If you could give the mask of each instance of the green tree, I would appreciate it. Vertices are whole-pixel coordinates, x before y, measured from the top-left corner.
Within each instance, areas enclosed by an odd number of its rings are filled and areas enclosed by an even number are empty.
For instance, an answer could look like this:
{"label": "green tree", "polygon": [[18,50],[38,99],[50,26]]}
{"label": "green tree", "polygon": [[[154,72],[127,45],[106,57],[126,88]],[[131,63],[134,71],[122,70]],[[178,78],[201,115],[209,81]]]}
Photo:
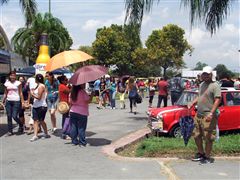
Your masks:
{"label": "green tree", "polygon": [[151,57],[149,56],[149,52],[147,48],[138,48],[132,53],[133,65],[134,67],[132,71],[131,72],[132,74],[130,75],[134,75],[138,77],[142,77],[159,76],[161,73],[161,66],[155,64],[151,62]]}
{"label": "green tree", "polygon": [[131,56],[131,52],[133,52],[136,47],[140,47],[142,45],[137,43],[141,42],[139,40],[134,42],[134,38],[137,39],[135,36],[130,36],[131,31],[129,31],[129,27],[127,26],[112,25],[109,27],[105,27],[98,29],[96,35],[96,39],[93,43],[92,48],[93,46],[93,54],[96,58],[98,62],[98,64],[101,64],[107,66],[116,65],[117,67],[116,73],[120,75],[129,73],[133,67],[132,59]]}
{"label": "green tree", "polygon": [[233,77],[235,74],[231,71],[223,64],[219,64],[213,69],[217,71],[217,75],[219,79],[225,78],[228,77]]}
{"label": "green tree", "polygon": [[208,66],[208,64],[199,62],[197,62],[195,67],[194,70],[202,70],[204,68],[202,67]]}
{"label": "green tree", "polygon": [[0,49],[5,49],[5,45],[3,37],[0,35]]}
{"label": "green tree", "polygon": [[164,70],[163,74],[166,75],[166,70],[171,67],[179,68],[183,66],[184,64],[183,60],[183,56],[187,51],[192,52],[192,47],[188,43],[184,36],[185,33],[183,29],[177,26],[177,25],[170,24],[166,26],[161,30],[154,30],[150,36],[148,38],[146,42],[146,47],[148,48],[151,59],[153,64],[158,65],[160,65],[163,69]]}
{"label": "green tree", "polygon": [[67,30],[59,19],[54,17],[50,14],[46,13],[43,15],[39,13],[35,17],[32,23],[29,27],[25,27],[18,29],[12,39],[12,43],[16,52],[20,54],[24,57],[29,57],[30,60],[35,62],[36,59],[38,54],[40,39],[42,33],[46,33],[48,34],[48,38],[50,50],[50,56],[52,56],[60,52],[65,50],[69,50],[72,44],[72,40]]}
{"label": "green tree", "polygon": [[[191,25],[194,25],[195,22],[199,20],[205,22],[205,25],[207,29],[211,32],[211,34],[215,33],[217,28],[219,28],[222,24],[223,20],[226,19],[229,14],[230,9],[231,5],[235,2],[232,0],[181,0],[185,7],[190,7],[190,13]],[[131,24],[136,24],[140,26],[138,27],[141,27],[142,21],[144,14],[145,13],[149,13],[154,3],[154,0],[126,0],[125,3],[126,14],[125,17],[125,22]],[[156,1],[160,2],[160,0]]]}
{"label": "green tree", "polygon": [[[26,26],[30,25],[32,22],[37,12],[37,4],[35,0],[19,0],[19,4],[24,14],[25,18],[25,22]],[[0,0],[0,4],[3,5],[8,3],[10,1],[8,0]]]}

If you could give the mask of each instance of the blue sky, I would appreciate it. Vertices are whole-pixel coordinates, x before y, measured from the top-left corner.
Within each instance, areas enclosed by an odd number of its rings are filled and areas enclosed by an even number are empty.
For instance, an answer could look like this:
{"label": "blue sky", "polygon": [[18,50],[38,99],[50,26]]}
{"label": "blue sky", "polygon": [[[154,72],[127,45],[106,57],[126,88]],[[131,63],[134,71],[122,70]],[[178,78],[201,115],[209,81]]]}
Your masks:
{"label": "blue sky", "polygon": [[[151,13],[145,15],[143,22],[141,33],[142,42],[144,43],[153,30],[160,29],[164,26],[170,23],[176,24],[185,30],[185,37],[194,48],[194,51],[191,57],[187,55],[184,56],[184,60],[188,68],[193,68],[200,61],[214,67],[218,64],[224,64],[233,71],[240,72],[240,54],[238,51],[240,48],[240,42],[239,38],[240,34],[239,17],[239,9],[240,1],[236,0],[234,2],[227,20],[223,24],[220,30],[218,30],[216,34],[211,37],[210,33],[206,31],[205,27],[203,23],[197,23],[191,30],[189,20],[189,10],[183,7],[180,7],[180,0],[161,0],[159,4],[155,5]],[[124,0],[51,0],[52,12],[53,16],[61,19],[73,39],[73,48],[77,48],[81,45],[91,45],[95,39],[96,29],[113,24],[123,24],[125,15],[124,6]],[[5,30],[9,38],[9,40],[17,29],[24,26],[24,18],[20,8],[18,0],[10,0],[8,4],[0,7],[1,13],[0,23]],[[48,11],[48,0],[37,0],[39,12],[43,13]]]}

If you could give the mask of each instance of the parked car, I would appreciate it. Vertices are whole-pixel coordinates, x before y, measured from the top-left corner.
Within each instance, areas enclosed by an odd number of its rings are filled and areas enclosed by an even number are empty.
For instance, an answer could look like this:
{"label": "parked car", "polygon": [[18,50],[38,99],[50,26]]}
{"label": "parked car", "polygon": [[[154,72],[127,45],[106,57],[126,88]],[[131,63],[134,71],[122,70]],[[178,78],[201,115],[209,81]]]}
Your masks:
{"label": "parked car", "polygon": [[[179,121],[181,117],[190,116],[194,117],[196,113],[197,107],[194,107],[190,109],[187,108],[187,105],[195,99],[198,95],[198,90],[196,89],[194,90],[188,90],[184,91],[179,99],[175,105],[161,108],[149,108],[148,113],[148,119],[149,127],[151,128],[152,132],[156,134],[161,133],[168,134],[174,137],[181,137],[181,130],[179,125]],[[240,130],[240,91],[233,88],[222,88],[221,91],[222,97],[221,102],[219,107],[220,115],[218,121],[219,130],[221,131],[236,130]]]}

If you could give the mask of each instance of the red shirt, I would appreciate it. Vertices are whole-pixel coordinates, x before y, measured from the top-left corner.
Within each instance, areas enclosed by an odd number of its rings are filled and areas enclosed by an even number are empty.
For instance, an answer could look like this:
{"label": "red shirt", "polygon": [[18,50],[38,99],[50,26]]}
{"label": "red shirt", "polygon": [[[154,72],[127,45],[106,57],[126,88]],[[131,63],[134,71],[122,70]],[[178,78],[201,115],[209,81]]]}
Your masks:
{"label": "red shirt", "polygon": [[59,87],[59,100],[62,101],[69,103],[69,93],[67,93],[63,91],[68,91],[69,92],[70,90],[68,86],[63,84],[60,84]]}
{"label": "red shirt", "polygon": [[159,91],[159,95],[166,96],[168,95],[168,85],[167,81],[161,80],[163,81],[159,81],[158,85]]}

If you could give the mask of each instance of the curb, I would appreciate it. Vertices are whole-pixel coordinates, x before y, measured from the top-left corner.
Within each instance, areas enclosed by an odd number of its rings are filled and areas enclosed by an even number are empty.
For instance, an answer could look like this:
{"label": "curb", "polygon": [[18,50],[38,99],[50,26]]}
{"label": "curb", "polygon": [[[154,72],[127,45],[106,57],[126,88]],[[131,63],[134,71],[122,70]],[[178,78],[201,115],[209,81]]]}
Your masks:
{"label": "curb", "polygon": [[[179,160],[183,160],[182,159],[175,157],[177,158],[172,157],[166,158],[157,158],[155,157],[151,158],[147,157],[149,158],[143,157],[145,158],[139,157],[124,157],[116,154],[132,144],[137,142],[143,139],[149,134],[151,133],[150,129],[147,127],[144,128],[139,130],[138,130],[119,139],[109,145],[104,146],[101,151],[107,156],[112,159],[126,161],[156,161],[167,162],[175,160],[175,161]],[[240,160],[240,157],[234,156],[229,156],[231,157],[226,156],[223,156],[219,157],[214,157],[214,159],[223,160]]]}

